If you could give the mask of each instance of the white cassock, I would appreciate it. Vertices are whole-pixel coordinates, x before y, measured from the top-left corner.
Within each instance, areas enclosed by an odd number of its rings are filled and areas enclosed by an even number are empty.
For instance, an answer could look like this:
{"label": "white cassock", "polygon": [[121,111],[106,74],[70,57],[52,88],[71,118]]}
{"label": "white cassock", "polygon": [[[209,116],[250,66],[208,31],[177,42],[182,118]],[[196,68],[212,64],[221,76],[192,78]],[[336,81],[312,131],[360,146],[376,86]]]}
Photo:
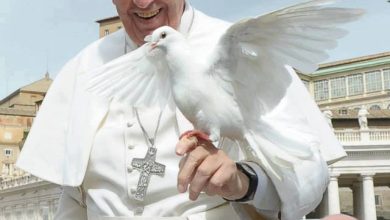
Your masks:
{"label": "white cassock", "polygon": [[[248,219],[237,204],[233,204],[234,209],[218,196],[201,195],[196,202],[188,200],[188,194],[179,194],[176,189],[179,157],[175,155],[175,146],[181,133],[192,128],[190,124],[177,109],[166,108],[163,112],[156,138],[157,154],[156,161],[166,165],[165,177],[152,176],[145,199],[142,203],[133,199],[139,176],[139,172],[130,167],[133,158],[144,158],[147,147],[142,131],[132,108],[123,104],[108,101],[84,91],[83,83],[78,80],[78,76],[102,65],[137,47],[129,38],[123,29],[93,43],[68,62],[56,78],[48,92],[28,137],[17,163],[18,167],[42,179],[64,186],[64,192],[61,199],[56,219],[138,219],[177,216],[181,219]],[[297,75],[292,70],[293,83],[278,107],[266,118],[285,131],[295,132],[308,138],[308,142],[320,143],[318,151],[313,154],[313,160],[298,165],[295,169],[299,185],[290,185],[287,180],[285,185],[275,187],[259,166],[252,164],[260,178],[254,200],[250,202],[261,213],[271,218],[281,211],[283,219],[296,220],[314,209],[320,201],[328,183],[328,174],[326,161],[330,163],[344,157],[345,153]],[[214,45],[229,24],[223,21],[209,17],[193,9],[187,4],[179,30],[187,36],[190,43],[204,51],[210,51],[210,45]],[[138,109],[141,123],[151,137],[157,125],[159,111],[152,109]],[[226,145],[225,149],[234,160],[245,160],[242,153],[237,147]],[[81,206],[78,201],[82,200],[76,189],[80,185],[84,187],[86,207]]]}

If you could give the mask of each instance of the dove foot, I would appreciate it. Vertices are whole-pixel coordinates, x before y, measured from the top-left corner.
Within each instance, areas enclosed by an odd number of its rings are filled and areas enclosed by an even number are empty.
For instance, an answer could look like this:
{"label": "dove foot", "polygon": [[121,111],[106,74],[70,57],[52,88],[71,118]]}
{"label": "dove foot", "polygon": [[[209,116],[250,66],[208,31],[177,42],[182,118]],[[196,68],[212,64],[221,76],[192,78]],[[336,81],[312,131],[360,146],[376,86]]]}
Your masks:
{"label": "dove foot", "polygon": [[186,136],[187,137],[196,137],[199,141],[200,139],[205,141],[212,142],[212,141],[209,137],[209,135],[202,131],[198,130],[191,130],[187,131],[180,135],[179,139],[181,139]]}

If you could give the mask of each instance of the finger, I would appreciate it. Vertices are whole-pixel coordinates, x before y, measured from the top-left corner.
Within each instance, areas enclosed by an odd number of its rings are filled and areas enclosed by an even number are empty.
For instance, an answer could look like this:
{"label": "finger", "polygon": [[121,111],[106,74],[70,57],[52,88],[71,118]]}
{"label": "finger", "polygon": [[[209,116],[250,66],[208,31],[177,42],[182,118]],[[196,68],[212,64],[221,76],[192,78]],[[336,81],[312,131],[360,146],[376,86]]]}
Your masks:
{"label": "finger", "polygon": [[209,184],[202,190],[209,196],[214,196],[218,194],[217,191],[212,189],[213,190],[210,190],[209,185]]}
{"label": "finger", "polygon": [[176,146],[176,150],[175,150],[177,155],[182,156],[187,153],[194,149],[197,145],[198,141],[196,137],[184,137],[180,139]]}
{"label": "finger", "polygon": [[193,174],[195,170],[202,162],[208,155],[209,153],[206,149],[202,147],[198,147],[189,153],[186,157],[184,162],[183,163],[178,175],[178,191],[181,193],[185,192],[187,189],[189,182],[191,182],[192,178],[194,174]]}
{"label": "finger", "polygon": [[180,138],[184,136],[185,134],[188,137],[194,136],[197,137],[198,140],[210,141],[209,135],[204,132],[200,130],[193,130],[191,131],[185,132],[184,134],[180,136]]}
{"label": "finger", "polygon": [[189,196],[191,200],[196,200],[198,197],[200,193],[207,185],[209,180],[213,175],[219,168],[221,166],[221,162],[216,157],[210,156],[209,156],[200,164],[196,170],[195,174],[190,184],[189,191]]}
{"label": "finger", "polygon": [[212,191],[221,196],[226,198],[230,196],[234,193],[234,189],[231,188],[230,185],[234,185],[236,182],[234,178],[235,178],[237,170],[235,163],[225,163],[218,169],[210,179],[208,185],[207,184],[208,191]]}
{"label": "finger", "polygon": [[185,156],[181,158],[179,162],[179,170],[181,170],[185,162],[188,157],[186,156]]}

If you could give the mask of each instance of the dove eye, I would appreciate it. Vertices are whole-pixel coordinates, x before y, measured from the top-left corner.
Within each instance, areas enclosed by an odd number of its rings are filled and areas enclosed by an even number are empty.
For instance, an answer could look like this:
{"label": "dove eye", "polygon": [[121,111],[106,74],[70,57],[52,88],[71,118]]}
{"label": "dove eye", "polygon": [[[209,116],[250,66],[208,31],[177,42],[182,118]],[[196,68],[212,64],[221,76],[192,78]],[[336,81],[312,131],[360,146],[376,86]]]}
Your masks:
{"label": "dove eye", "polygon": [[161,39],[167,38],[165,37],[167,36],[166,32],[162,32],[161,35]]}

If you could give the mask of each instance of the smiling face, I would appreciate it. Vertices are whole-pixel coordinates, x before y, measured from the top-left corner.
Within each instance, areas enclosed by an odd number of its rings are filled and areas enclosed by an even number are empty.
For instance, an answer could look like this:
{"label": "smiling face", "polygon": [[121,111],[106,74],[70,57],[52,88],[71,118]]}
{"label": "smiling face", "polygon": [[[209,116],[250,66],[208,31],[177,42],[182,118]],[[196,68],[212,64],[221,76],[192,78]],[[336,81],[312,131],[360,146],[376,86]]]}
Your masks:
{"label": "smiling face", "polygon": [[142,45],[144,42],[144,37],[150,34],[159,27],[167,25],[175,29],[177,29],[180,23],[180,20],[184,10],[184,0],[112,0],[117,9],[120,18],[129,37],[138,45]]}

